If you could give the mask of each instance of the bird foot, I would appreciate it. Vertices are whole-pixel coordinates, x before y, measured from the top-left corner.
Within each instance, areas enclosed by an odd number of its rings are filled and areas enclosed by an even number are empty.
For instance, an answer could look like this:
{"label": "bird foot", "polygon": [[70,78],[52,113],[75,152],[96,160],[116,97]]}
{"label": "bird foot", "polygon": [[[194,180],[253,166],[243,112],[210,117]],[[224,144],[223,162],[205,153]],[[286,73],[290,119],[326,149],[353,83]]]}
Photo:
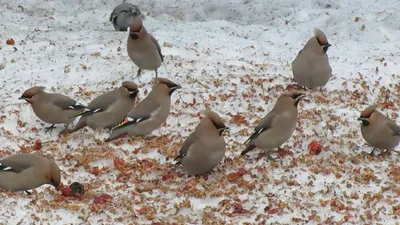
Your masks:
{"label": "bird foot", "polygon": [[136,77],[137,77],[139,82],[141,83],[140,76],[141,78],[141,69],[138,69],[138,71],[136,75]]}
{"label": "bird foot", "polygon": [[49,131],[51,133],[54,128],[55,128],[55,124],[50,125],[52,126],[46,127],[45,128],[45,133],[46,135]]}
{"label": "bird foot", "polygon": [[155,138],[155,136],[148,134],[144,135],[143,135],[140,137],[144,140],[150,140],[154,138]]}
{"label": "bird foot", "polygon": [[277,159],[280,157],[273,158],[275,157],[272,157],[268,152],[267,157],[268,159],[272,161],[277,162]]}
{"label": "bird foot", "polygon": [[195,175],[194,174],[195,178],[199,179],[203,178],[204,180],[208,180],[208,178],[210,174],[208,172],[207,174]]}
{"label": "bird foot", "polygon": [[322,87],[320,87],[319,90],[321,92],[322,96],[327,97],[327,94],[326,96]]}
{"label": "bird foot", "polygon": [[374,152],[376,149],[377,148],[373,148],[373,149],[369,154],[370,156],[374,156]]}
{"label": "bird foot", "polygon": [[27,190],[24,191],[29,195],[33,194]]}

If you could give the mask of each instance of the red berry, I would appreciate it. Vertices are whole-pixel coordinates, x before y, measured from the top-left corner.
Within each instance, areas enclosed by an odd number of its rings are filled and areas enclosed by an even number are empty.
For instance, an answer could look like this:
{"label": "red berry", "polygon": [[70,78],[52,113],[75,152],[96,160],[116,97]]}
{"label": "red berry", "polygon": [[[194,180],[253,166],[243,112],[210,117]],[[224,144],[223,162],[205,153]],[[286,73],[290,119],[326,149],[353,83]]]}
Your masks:
{"label": "red berry", "polygon": [[309,144],[308,148],[310,156],[311,155],[316,155],[320,154],[321,150],[322,152],[322,147],[317,141],[313,141]]}
{"label": "red berry", "polygon": [[72,190],[68,185],[66,188],[65,186],[62,190],[62,195],[66,197],[68,197],[72,196]]}

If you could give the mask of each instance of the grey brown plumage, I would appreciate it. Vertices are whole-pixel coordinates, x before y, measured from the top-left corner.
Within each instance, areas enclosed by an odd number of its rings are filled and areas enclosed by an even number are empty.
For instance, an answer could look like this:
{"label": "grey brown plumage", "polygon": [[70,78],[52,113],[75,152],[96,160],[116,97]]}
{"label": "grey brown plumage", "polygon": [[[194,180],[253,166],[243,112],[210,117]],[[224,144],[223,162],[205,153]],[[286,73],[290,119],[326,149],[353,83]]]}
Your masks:
{"label": "grey brown plumage", "polygon": [[[362,136],[372,147],[377,148],[383,150],[391,150],[397,146],[400,141],[400,127],[392,120],[377,110],[376,111],[377,105],[373,105],[368,107],[363,111],[362,111],[358,120],[362,121],[361,128]],[[374,150],[370,153],[373,154]]]}
{"label": "grey brown plumage", "polygon": [[127,47],[128,55],[134,64],[139,68],[136,76],[140,76],[142,70],[154,70],[157,78],[159,76],[157,71],[163,61],[164,58],[161,51],[161,48],[157,41],[152,35],[148,33],[146,29],[143,25],[142,17],[135,17],[132,23],[129,28],[129,34],[127,42]]}
{"label": "grey brown plumage", "polygon": [[156,78],[155,81],[156,81],[151,92],[135,107],[131,110],[125,118],[118,124],[112,128],[111,135],[104,141],[110,141],[123,136],[141,136],[143,137],[147,135],[152,131],[157,128],[165,122],[168,116],[170,111],[171,99],[170,99],[173,92],[181,87],[181,86],[165,78]]}
{"label": "grey brown plumage", "polygon": [[138,6],[130,3],[122,3],[114,8],[113,12],[111,14],[109,19],[112,23],[116,31],[127,31],[128,28],[131,24],[134,18],[138,16],[142,16]]}
{"label": "grey brown plumage", "polygon": [[45,158],[37,154],[23,153],[21,154],[16,154],[0,160],[0,188],[9,191],[25,191],[39,187],[45,184],[49,184],[53,185],[57,190],[59,186],[61,181],[61,176],[59,167],[56,164],[54,160]]}
{"label": "grey brown plumage", "polygon": [[310,38],[302,50],[298,54],[292,63],[292,70],[294,79],[298,85],[308,88],[314,89],[320,87],[322,87],[326,85],[330,78],[332,73],[332,69],[329,63],[327,52],[330,45],[324,32],[319,29],[314,29],[314,37]]}
{"label": "grey brown plumage", "polygon": [[275,105],[271,111],[263,118],[255,128],[253,134],[245,141],[246,148],[242,151],[241,155],[244,155],[255,148],[258,148],[269,151],[274,148],[278,148],[291,137],[293,132],[294,132],[297,120],[298,109],[297,107],[300,100],[305,97],[303,94],[294,92],[286,92],[279,97]]}
{"label": "grey brown plumage", "polygon": [[122,83],[121,87],[115,89],[111,91],[99,96],[90,102],[86,108],[80,112],[75,115],[81,117],[74,127],[70,132],[71,133],[76,131],[86,126],[90,127],[92,129],[104,128],[109,129],[122,120],[127,114],[134,106],[137,94],[138,94],[138,87],[134,82],[126,81]]}
{"label": "grey brown plumage", "polygon": [[66,124],[66,129],[70,123],[74,120],[73,116],[80,111],[85,108],[85,106],[67,96],[61,94],[49,93],[44,91],[45,87],[41,86],[35,86],[25,91],[19,99],[23,99],[30,103],[35,114],[38,118],[47,123],[52,124],[52,126],[46,128],[46,132],[54,128],[54,124]]}
{"label": "grey brown plumage", "polygon": [[224,130],[228,129],[223,122],[219,115],[209,110],[205,110],[201,113],[207,117],[203,118],[195,129],[195,131],[188,136],[180,150],[179,155],[175,160],[178,160],[177,164],[182,164],[183,168],[187,171],[189,175],[199,175],[207,173],[217,166],[224,157],[226,148],[226,144],[222,134]]}

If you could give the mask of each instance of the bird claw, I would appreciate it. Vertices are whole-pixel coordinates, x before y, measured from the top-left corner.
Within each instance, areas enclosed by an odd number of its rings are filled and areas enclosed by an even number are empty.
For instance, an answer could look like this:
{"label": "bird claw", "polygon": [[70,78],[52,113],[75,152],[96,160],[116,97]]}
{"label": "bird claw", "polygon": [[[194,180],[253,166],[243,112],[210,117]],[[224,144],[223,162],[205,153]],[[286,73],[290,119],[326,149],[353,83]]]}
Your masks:
{"label": "bird claw", "polygon": [[277,162],[277,160],[279,157],[274,158],[269,154],[267,154],[267,158],[272,161]]}
{"label": "bird claw", "polygon": [[46,135],[49,131],[51,133],[55,126],[53,123],[51,126],[47,127],[45,127],[45,133]]}
{"label": "bird claw", "polygon": [[137,76],[139,82],[142,82],[140,81],[141,73],[141,69],[138,69],[136,76]]}
{"label": "bird claw", "polygon": [[324,93],[324,92],[321,86],[319,90],[321,92],[322,96],[327,97]]}
{"label": "bird claw", "polygon": [[33,194],[27,190],[24,191],[29,195]]}
{"label": "bird claw", "polygon": [[369,154],[370,156],[374,156],[374,154],[373,154],[376,149],[377,148],[373,148],[373,149]]}

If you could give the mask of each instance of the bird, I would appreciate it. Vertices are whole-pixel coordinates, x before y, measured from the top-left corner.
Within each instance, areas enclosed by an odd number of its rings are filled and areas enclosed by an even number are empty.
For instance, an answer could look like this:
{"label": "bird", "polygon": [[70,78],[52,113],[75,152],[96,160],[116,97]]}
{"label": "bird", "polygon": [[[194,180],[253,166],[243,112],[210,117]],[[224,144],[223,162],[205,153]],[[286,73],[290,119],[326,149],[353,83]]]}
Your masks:
{"label": "bird", "polygon": [[139,68],[137,73],[137,77],[140,77],[142,69],[149,70],[154,70],[157,79],[158,75],[157,71],[164,59],[164,57],[162,54],[160,45],[157,41],[152,35],[148,33],[146,29],[143,25],[142,17],[135,17],[132,23],[129,28],[129,34],[127,42],[127,47],[128,55],[132,62]]}
{"label": "bird", "polygon": [[69,124],[74,120],[73,115],[86,108],[86,106],[74,100],[67,96],[60,94],[52,93],[48,93],[44,91],[45,87],[41,86],[36,86],[26,90],[19,99],[24,100],[31,104],[33,110],[36,116],[44,122],[52,125],[48,127],[45,127],[45,133],[52,130],[56,124],[66,124],[65,129],[61,132],[65,132],[67,129]]}
{"label": "bird", "polygon": [[242,144],[247,146],[241,153],[241,155],[244,155],[255,148],[259,148],[268,151],[268,159],[275,161],[277,159],[270,157],[269,151],[274,148],[281,150],[280,146],[289,139],[292,135],[295,129],[297,120],[298,109],[298,105],[301,99],[302,99],[306,96],[304,94],[296,92],[284,92],[278,99],[275,105],[271,111],[263,118],[255,128],[254,131],[249,138]]}
{"label": "bird", "polygon": [[7,191],[24,191],[29,194],[28,190],[36,188],[41,186],[45,184],[50,184],[54,186],[58,190],[60,185],[61,179],[60,169],[57,165],[54,160],[45,158],[37,154],[29,153],[19,153],[0,160],[0,188],[1,188]]}
{"label": "bird", "polygon": [[294,79],[299,86],[306,88],[315,89],[319,87],[321,88],[326,85],[330,78],[332,73],[332,69],[329,63],[327,53],[328,49],[331,45],[328,40],[324,32],[319,29],[314,29],[314,37],[310,38],[302,50],[298,54],[292,63],[292,70]]}
{"label": "bird", "polygon": [[128,28],[132,22],[135,17],[140,16],[141,16],[141,11],[140,11],[138,6],[130,3],[122,3],[114,8],[113,12],[111,14],[109,19],[110,21],[113,25],[115,30],[118,31],[127,31]]}
{"label": "bird", "polygon": [[113,90],[97,97],[90,102],[86,108],[79,112],[72,117],[80,117],[79,121],[76,124],[68,133],[72,133],[86,126],[87,126],[93,129],[101,128],[110,129],[116,124],[121,121],[134,106],[135,102],[138,92],[138,87],[135,83],[128,81],[124,81],[120,87]]}
{"label": "bird", "polygon": [[176,90],[181,88],[181,86],[166,78],[154,78],[154,85],[150,93],[138,105],[134,107],[122,121],[111,129],[111,135],[104,141],[108,142],[124,136],[139,136],[146,137],[151,132],[157,128],[165,122],[170,112],[171,96]]}
{"label": "bird", "polygon": [[371,105],[361,112],[360,117],[356,120],[361,121],[361,132],[363,137],[367,143],[371,145],[373,149],[370,154],[371,156],[376,149],[385,150],[391,150],[399,144],[400,140],[400,127],[392,120],[377,110],[377,105]]}
{"label": "bird", "polygon": [[194,131],[187,138],[180,149],[178,157],[175,158],[177,164],[182,164],[183,168],[187,171],[189,175],[200,175],[208,173],[218,165],[225,155],[226,145],[224,138],[222,135],[224,131],[229,129],[223,122],[218,114],[209,110],[204,110],[200,112],[206,117],[201,119]]}

